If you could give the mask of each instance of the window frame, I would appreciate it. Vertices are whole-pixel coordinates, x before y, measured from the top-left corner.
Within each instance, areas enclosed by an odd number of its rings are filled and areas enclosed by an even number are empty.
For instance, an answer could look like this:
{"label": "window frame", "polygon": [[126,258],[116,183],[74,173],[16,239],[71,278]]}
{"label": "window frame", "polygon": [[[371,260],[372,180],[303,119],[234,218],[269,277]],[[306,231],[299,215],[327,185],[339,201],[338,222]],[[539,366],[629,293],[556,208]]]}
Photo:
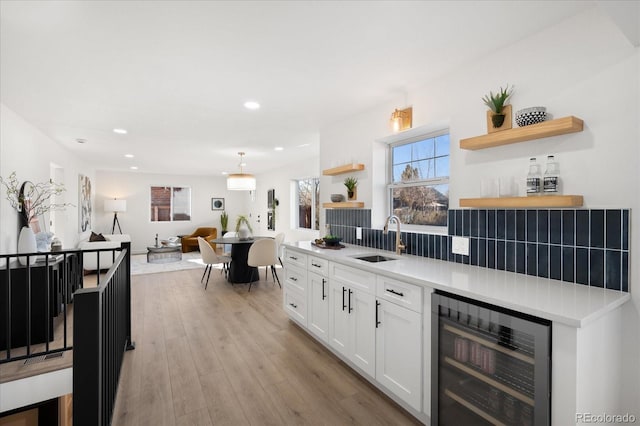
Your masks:
{"label": "window frame", "polygon": [[[450,185],[451,165],[451,137],[450,125],[443,123],[431,126],[416,128],[401,135],[396,135],[386,140],[387,148],[387,165],[386,169],[387,181],[386,187],[388,206],[388,215],[393,214],[393,190],[399,188],[425,186]],[[394,167],[393,158],[393,148],[400,146],[407,145],[428,139],[436,138],[445,134],[449,134],[449,175],[432,178],[422,179],[408,183],[393,182],[393,171]],[[447,224],[443,225],[425,225],[407,224],[403,223],[402,228],[407,231],[422,233],[439,234],[446,235],[448,230]],[[437,158],[434,151],[434,156],[428,158]]]}
{"label": "window frame", "polygon": [[[319,177],[306,177],[293,180],[295,191],[294,197],[296,203],[292,203],[294,210],[294,214],[291,216],[295,218],[295,229],[302,231],[319,231],[320,219],[320,199],[319,194],[321,181]],[[299,196],[300,181],[309,181],[313,180],[317,182],[317,191],[312,191],[311,196],[312,209],[311,210],[311,223],[313,224],[311,228],[300,227],[300,194]],[[314,229],[316,224],[318,225],[318,229]]]}
{"label": "window frame", "polygon": [[[190,186],[180,185],[149,185],[149,199],[148,201],[150,210],[149,223],[167,223],[190,222],[193,220],[192,193],[192,189]],[[151,211],[153,207],[152,202],[152,194],[153,188],[168,188],[171,192],[170,198],[169,215],[169,220],[154,220]],[[183,220],[174,220],[174,188],[189,189],[188,204],[188,213],[189,219]]]}

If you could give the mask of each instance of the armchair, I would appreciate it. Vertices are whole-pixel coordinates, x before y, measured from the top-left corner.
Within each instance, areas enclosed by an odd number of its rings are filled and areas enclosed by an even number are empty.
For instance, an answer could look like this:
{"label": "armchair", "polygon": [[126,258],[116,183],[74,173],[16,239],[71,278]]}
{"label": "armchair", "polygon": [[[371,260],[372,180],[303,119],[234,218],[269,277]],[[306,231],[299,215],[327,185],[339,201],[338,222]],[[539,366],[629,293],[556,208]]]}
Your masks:
{"label": "armchair", "polygon": [[[202,237],[208,242],[213,239],[217,238],[217,228],[213,227],[198,227],[192,234],[181,237],[182,251],[184,253],[196,250],[199,250],[199,246],[197,238]],[[209,243],[215,251],[216,247],[216,243]]]}

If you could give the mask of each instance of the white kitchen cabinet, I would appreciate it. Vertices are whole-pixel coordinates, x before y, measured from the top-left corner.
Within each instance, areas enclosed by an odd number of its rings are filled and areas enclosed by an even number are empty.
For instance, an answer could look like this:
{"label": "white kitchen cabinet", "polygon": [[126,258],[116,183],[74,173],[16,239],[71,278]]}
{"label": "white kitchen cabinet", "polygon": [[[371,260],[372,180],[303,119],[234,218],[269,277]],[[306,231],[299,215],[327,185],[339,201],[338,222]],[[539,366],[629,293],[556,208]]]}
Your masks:
{"label": "white kitchen cabinet", "polygon": [[327,277],[314,272],[308,271],[307,280],[308,297],[307,302],[307,324],[309,331],[315,335],[318,339],[328,343],[329,339],[329,282]]}
{"label": "white kitchen cabinet", "polygon": [[294,320],[304,327],[307,328],[307,295],[309,291],[307,285],[307,272],[306,268],[307,260],[307,255],[302,253],[285,248],[284,257],[283,308],[290,318]]}
{"label": "white kitchen cabinet", "polygon": [[297,289],[293,287],[286,281],[283,288],[283,308],[290,318],[294,320],[304,327],[307,327],[307,308],[305,295]]}
{"label": "white kitchen cabinet", "polygon": [[332,277],[330,283],[330,301],[329,342],[332,347],[367,374],[375,377],[375,295],[354,288],[340,280]]}
{"label": "white kitchen cabinet", "polygon": [[422,318],[421,314],[383,299],[376,299],[376,380],[405,401],[416,410],[420,411],[422,407]]}

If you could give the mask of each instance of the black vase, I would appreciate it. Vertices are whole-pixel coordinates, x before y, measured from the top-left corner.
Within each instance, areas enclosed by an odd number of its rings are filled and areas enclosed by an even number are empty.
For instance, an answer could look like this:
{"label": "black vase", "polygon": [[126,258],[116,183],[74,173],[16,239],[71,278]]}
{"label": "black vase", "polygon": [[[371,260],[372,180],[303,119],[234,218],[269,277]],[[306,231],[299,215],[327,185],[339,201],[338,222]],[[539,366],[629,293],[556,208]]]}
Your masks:
{"label": "black vase", "polygon": [[504,122],[505,118],[505,114],[493,114],[491,118],[494,128],[498,128],[502,126]]}

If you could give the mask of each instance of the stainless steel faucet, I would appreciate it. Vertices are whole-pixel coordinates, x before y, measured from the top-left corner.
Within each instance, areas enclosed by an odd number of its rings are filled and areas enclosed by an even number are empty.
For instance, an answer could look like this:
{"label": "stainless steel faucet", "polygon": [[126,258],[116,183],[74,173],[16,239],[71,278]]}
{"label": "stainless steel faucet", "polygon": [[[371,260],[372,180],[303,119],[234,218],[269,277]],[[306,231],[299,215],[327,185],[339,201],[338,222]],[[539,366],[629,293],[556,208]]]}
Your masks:
{"label": "stainless steel faucet", "polygon": [[391,215],[387,217],[386,222],[384,226],[383,234],[386,235],[388,234],[388,230],[389,224],[394,220],[397,226],[396,235],[396,254],[400,255],[405,248],[406,248],[400,237],[400,225],[401,223],[399,218],[395,215]]}

